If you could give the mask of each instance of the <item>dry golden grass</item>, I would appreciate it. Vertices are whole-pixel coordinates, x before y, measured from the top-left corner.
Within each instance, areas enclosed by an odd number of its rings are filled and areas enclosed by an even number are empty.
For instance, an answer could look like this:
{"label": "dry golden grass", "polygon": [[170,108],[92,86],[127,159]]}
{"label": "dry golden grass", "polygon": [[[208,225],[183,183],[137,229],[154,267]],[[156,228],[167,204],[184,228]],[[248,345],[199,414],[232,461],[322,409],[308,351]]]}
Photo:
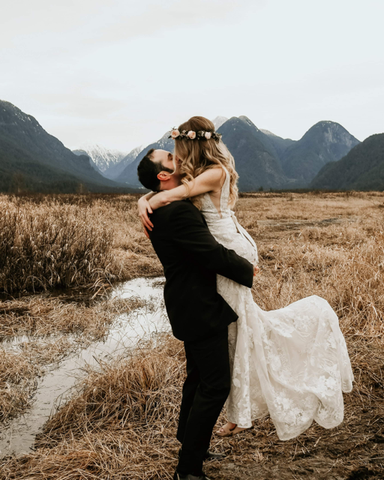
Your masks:
{"label": "dry golden grass", "polygon": [[0,219],[0,292],[15,294],[26,291],[36,291],[78,287],[91,289],[97,292],[109,287],[112,281],[124,280],[143,274],[154,276],[159,273],[159,265],[153,261],[155,257],[148,247],[148,242],[143,245],[141,227],[133,220],[136,215],[136,199],[132,196],[79,196],[73,195],[53,196],[11,197],[0,194],[0,207],[3,213]]}
{"label": "dry golden grass", "polygon": [[136,298],[122,300],[118,299],[82,302],[76,301],[64,295],[55,298],[45,295],[34,295],[13,300],[0,301],[0,339],[23,335],[41,336],[55,334],[85,334],[89,337],[99,338],[105,335],[111,322],[116,314],[129,311],[144,305]]}
{"label": "dry golden grass", "polygon": [[[67,298],[50,298],[43,295],[38,296],[26,297],[17,300],[0,302],[0,338],[4,343],[0,350],[0,422],[11,418],[25,411],[33,400],[31,395],[37,384],[37,378],[44,374],[45,367],[59,361],[75,351],[88,346],[91,342],[103,338],[117,315],[121,313],[126,313],[144,305],[137,299],[92,301],[87,305],[72,301]],[[7,341],[21,336],[27,336],[17,343],[17,348],[7,351]]]}
{"label": "dry golden grass", "polygon": [[35,385],[36,376],[40,374],[40,369],[23,357],[23,355],[5,351],[0,348],[0,422],[19,414],[23,412]]}
{"label": "dry golden grass", "polygon": [[[344,479],[383,478],[384,456],[383,324],[384,300],[383,270],[384,266],[384,193],[351,193],[341,194],[275,194],[269,193],[245,195],[238,202],[237,215],[241,223],[251,232],[259,247],[261,273],[256,279],[253,292],[256,301],[265,309],[279,308],[306,295],[316,294],[326,298],[339,315],[341,327],[346,337],[356,379],[353,392],[345,396],[345,422],[336,429],[326,430],[314,425],[306,433],[288,442],[280,442],[269,419],[257,422],[254,429],[232,439],[213,439],[213,448],[228,453],[225,461],[208,463],[205,471],[214,479]],[[0,465],[0,479],[61,479],[109,479],[162,480],[172,478],[179,446],[175,438],[175,433],[184,367],[181,343],[165,336],[160,347],[139,349],[131,359],[117,359],[114,363],[101,365],[99,371],[90,371],[69,403],[61,407],[46,425],[43,435],[38,439],[35,452],[16,458],[4,459]],[[120,264],[119,278],[158,274],[161,270],[136,217],[136,206],[134,197],[91,197],[86,200],[67,195],[59,201],[91,210],[94,221],[105,221],[107,231],[113,231],[112,255]],[[17,321],[1,327],[11,335]],[[38,201],[45,206],[48,201],[45,197]]]}

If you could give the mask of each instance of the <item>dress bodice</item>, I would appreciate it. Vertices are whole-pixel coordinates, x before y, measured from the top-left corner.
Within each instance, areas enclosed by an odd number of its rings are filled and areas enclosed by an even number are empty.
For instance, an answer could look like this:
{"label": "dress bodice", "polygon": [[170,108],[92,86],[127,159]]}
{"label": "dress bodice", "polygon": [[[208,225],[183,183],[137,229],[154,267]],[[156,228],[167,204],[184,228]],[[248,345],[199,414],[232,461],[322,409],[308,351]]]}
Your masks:
{"label": "dress bodice", "polygon": [[252,238],[238,222],[234,213],[229,206],[230,188],[230,176],[228,171],[223,167],[225,174],[225,180],[221,189],[220,200],[220,212],[216,207],[213,202],[209,193],[203,194],[201,202],[201,211],[208,225],[210,231],[218,242],[229,248],[233,248],[234,241],[237,245],[236,252],[254,264],[258,262],[258,257],[256,244]]}
{"label": "dress bodice", "polygon": [[229,207],[230,185],[230,177],[228,172],[225,168],[225,180],[221,189],[220,202],[220,210],[219,212],[213,202],[209,193],[204,194],[202,197],[202,207],[201,211],[205,218],[207,223],[216,222],[225,218],[231,218],[233,213]]}

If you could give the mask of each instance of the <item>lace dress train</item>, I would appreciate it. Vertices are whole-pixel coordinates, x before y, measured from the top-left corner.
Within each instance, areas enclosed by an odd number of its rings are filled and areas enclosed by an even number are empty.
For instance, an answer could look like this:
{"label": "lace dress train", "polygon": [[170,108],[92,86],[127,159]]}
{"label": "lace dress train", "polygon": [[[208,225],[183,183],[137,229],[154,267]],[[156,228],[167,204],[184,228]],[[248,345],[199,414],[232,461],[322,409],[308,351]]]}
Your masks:
{"label": "lace dress train", "polygon": [[[229,326],[229,346],[232,369],[232,379],[231,392],[226,404],[228,420],[244,428],[249,428],[254,420],[269,414],[281,440],[288,440],[295,437],[307,429],[314,420],[325,428],[335,427],[342,422],[344,413],[343,392],[352,391],[353,374],[344,338],[340,330],[337,316],[326,300],[315,295],[300,300],[282,309],[267,311],[262,310],[254,301],[250,289],[218,275],[217,287],[218,291],[239,316],[238,321]],[[211,232],[220,243],[252,262],[257,263],[257,249],[252,239],[238,223],[228,205],[229,195],[229,176],[227,172],[221,195],[221,213],[217,211],[208,193],[202,197],[202,211]]]}

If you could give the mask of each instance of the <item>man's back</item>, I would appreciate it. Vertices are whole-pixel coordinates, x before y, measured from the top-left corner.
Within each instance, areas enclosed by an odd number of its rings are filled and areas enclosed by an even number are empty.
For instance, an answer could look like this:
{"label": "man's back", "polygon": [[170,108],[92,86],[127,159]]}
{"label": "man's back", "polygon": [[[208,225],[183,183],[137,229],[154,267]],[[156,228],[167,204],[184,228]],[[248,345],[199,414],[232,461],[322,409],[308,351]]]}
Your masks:
{"label": "man's back", "polygon": [[237,319],[237,315],[217,292],[216,285],[216,275],[220,274],[249,287],[253,284],[253,266],[246,260],[239,256],[233,251],[227,250],[212,237],[201,214],[189,201],[171,202],[171,204],[155,211],[151,218],[154,224],[154,228],[150,235],[153,246],[163,266],[166,279],[164,294],[167,311],[172,327],[174,335],[181,340],[188,341],[205,336],[221,329]]}

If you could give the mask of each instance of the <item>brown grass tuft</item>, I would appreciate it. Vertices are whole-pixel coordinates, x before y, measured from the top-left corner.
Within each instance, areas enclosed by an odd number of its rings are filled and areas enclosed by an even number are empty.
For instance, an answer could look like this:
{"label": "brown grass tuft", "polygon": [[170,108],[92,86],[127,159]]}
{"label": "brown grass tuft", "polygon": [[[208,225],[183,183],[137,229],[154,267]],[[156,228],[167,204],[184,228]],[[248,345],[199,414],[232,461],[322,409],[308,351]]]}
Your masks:
{"label": "brown grass tuft", "polygon": [[142,228],[137,219],[137,198],[133,196],[99,195],[37,195],[23,197],[0,195],[0,206],[3,213],[0,219],[0,292],[12,294],[29,291],[37,291],[76,287],[90,289],[98,293],[110,288],[112,281],[125,280],[141,275],[153,276],[162,274],[161,267],[147,239],[143,236]]}
{"label": "brown grass tuft", "polygon": [[21,354],[17,354],[0,349],[0,422],[20,414],[24,411],[30,399],[30,396],[35,387],[36,376],[40,374],[41,370],[26,359]]}

